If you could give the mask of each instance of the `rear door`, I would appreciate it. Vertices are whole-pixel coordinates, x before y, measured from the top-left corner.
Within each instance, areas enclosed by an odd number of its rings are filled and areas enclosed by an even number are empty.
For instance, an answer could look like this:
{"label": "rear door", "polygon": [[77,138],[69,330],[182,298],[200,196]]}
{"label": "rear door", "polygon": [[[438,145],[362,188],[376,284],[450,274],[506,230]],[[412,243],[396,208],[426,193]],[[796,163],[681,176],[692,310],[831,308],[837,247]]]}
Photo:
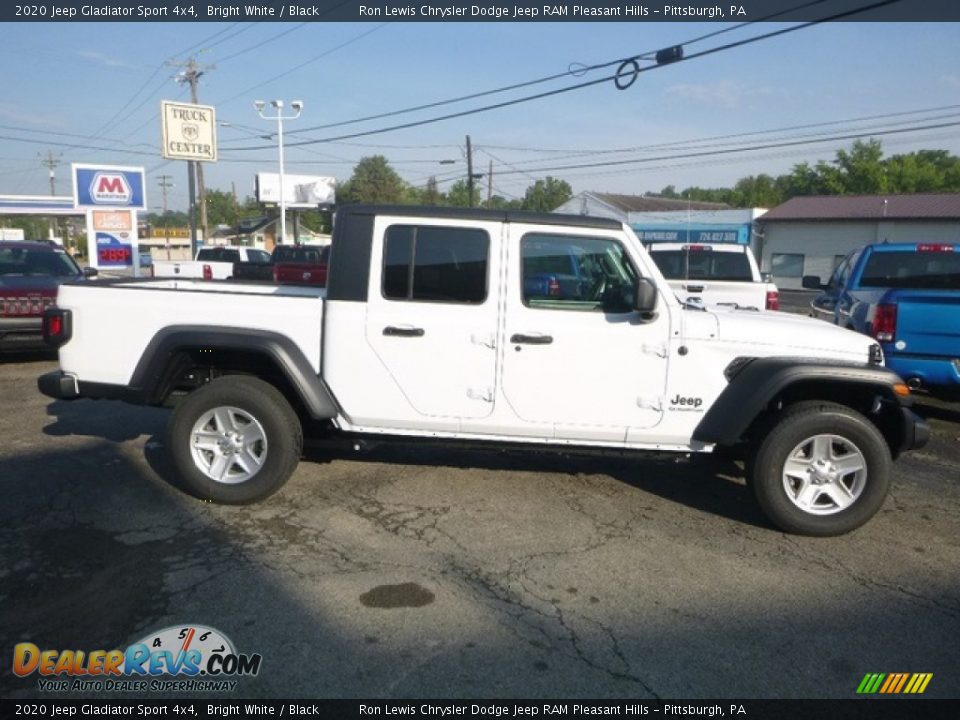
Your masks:
{"label": "rear door", "polygon": [[431,420],[430,427],[457,429],[461,418],[480,419],[493,412],[495,401],[496,359],[496,330],[498,321],[501,222],[392,218],[380,216],[375,222],[365,339],[414,413]]}

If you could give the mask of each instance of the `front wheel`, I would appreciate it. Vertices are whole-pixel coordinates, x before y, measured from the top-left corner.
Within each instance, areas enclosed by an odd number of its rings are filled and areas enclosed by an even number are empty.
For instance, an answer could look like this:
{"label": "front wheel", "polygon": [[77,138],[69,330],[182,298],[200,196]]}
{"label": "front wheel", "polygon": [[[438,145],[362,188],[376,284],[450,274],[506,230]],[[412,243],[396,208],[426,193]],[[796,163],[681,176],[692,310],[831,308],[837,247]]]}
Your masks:
{"label": "front wheel", "polygon": [[246,504],[260,500],[276,492],[288,479],[298,464],[302,447],[302,428],[297,416],[286,399],[276,388],[257,378],[236,375],[217,378],[184,398],[173,411],[167,430],[167,446],[174,466],[188,490],[201,498],[224,504]]}
{"label": "front wheel", "polygon": [[829,536],[844,534],[864,524],[881,508],[889,489],[892,460],[886,441],[876,427],[864,416],[848,407],[829,402],[804,402],[788,408],[760,445],[750,464],[750,484],[760,506],[771,521],[785,531],[804,535]]}

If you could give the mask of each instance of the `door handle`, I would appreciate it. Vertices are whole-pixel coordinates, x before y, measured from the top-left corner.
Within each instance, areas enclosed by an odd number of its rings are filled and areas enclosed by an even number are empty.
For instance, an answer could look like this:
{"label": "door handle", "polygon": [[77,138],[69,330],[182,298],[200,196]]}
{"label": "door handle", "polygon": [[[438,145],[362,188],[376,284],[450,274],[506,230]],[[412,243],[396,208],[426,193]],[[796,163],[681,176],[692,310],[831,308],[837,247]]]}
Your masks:
{"label": "door handle", "polygon": [[703,292],[705,286],[701,285],[687,285],[682,287],[689,292],[698,293]]}
{"label": "door handle", "polygon": [[544,335],[513,334],[509,340],[513,343],[521,344],[544,345],[552,344],[553,340],[552,336]]}
{"label": "door handle", "polygon": [[404,327],[388,326],[383,329],[383,336],[406,337],[420,337],[424,336],[425,332],[423,328]]}

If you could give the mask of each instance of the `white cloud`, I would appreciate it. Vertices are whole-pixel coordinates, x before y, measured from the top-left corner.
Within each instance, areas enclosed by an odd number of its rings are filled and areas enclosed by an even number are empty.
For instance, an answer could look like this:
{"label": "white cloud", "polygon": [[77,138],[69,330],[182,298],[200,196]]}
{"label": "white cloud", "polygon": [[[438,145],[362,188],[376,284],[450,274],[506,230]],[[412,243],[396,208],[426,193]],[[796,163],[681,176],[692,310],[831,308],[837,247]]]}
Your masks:
{"label": "white cloud", "polygon": [[941,82],[954,89],[960,89],[960,76],[956,75],[941,75],[939,79]]}
{"label": "white cloud", "polygon": [[674,85],[666,89],[665,93],[669,98],[726,109],[743,108],[752,99],[763,96],[776,95],[777,91],[771,88],[748,88],[728,80],[724,80],[716,83],[686,83]]}
{"label": "white cloud", "polygon": [[105,67],[120,68],[136,69],[137,66],[96,51],[78,51],[77,53],[79,56],[97,63]]}

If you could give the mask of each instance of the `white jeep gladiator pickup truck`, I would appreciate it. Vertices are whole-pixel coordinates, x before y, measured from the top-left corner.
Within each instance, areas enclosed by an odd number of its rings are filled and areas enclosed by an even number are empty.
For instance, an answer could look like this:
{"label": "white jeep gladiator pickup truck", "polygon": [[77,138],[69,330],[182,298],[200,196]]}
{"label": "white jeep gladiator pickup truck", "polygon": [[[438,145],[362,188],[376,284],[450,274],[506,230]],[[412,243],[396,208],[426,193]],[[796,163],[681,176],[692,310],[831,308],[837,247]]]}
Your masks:
{"label": "white jeep gladiator pickup truck", "polygon": [[229,279],[233,274],[234,264],[239,262],[260,263],[269,263],[271,258],[270,253],[260,249],[243,246],[213,246],[199,248],[195,260],[187,261],[153,260],[151,267],[151,277],[197,278],[207,280]]}
{"label": "white jeep gladiator pickup truck", "polygon": [[670,286],[682,301],[698,303],[711,307],[730,306],[744,308],[779,310],[779,292],[777,286],[763,279],[754,256],[749,247],[737,244],[709,244],[651,243],[647,249]]}
{"label": "white jeep gladiator pickup truck", "polygon": [[361,445],[359,437],[544,450],[649,454],[722,452],[744,460],[750,486],[771,522],[789,532],[827,536],[847,532],[874,516],[887,494],[894,457],[927,441],[927,425],[909,410],[909,389],[883,365],[882,352],[870,338],[807,318],[759,311],[713,311],[680,303],[630,228],[612,220],[562,215],[409,207],[347,206],[337,213],[327,288],[171,280],[122,281],[61,287],[56,306],[45,312],[45,338],[59,349],[60,369],[38,378],[40,390],[54,399],[104,398],[172,408],[165,446],[186,487],[201,498],[234,505],[264,499],[283,485],[299,463],[304,427]]}

